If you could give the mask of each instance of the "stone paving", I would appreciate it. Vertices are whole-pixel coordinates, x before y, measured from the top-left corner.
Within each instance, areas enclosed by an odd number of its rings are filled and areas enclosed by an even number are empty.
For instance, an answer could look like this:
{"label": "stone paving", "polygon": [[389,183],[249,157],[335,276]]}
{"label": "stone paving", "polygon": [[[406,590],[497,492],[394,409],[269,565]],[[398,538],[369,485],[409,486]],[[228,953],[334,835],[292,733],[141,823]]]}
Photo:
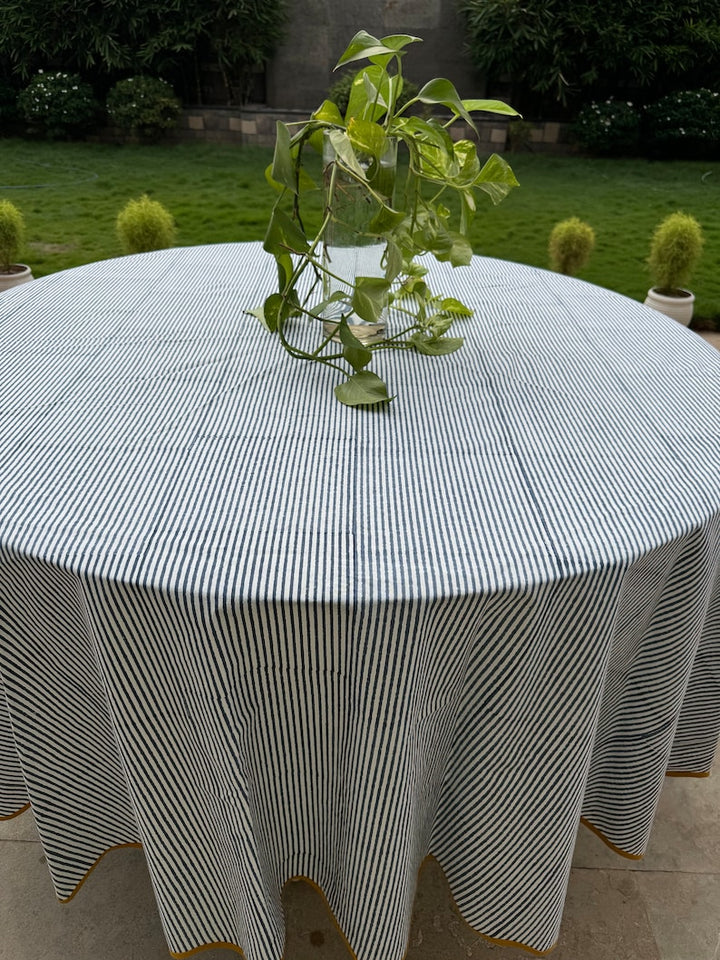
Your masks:
{"label": "stone paving", "polygon": [[[560,960],[720,960],[720,770],[709,778],[666,778],[648,852],[642,861],[631,861],[617,855],[585,827],[580,826],[559,943],[549,956]],[[0,960],[169,960],[142,852],[136,849],[115,850],[103,858],[73,900],[61,905],[55,898],[30,811],[0,825]],[[432,860],[421,870],[407,960],[519,960],[530,955],[523,950],[492,945],[467,926],[453,906],[442,871]],[[287,885],[285,899],[288,922],[288,936],[284,960],[352,960],[319,893],[301,881]],[[237,960],[238,952],[213,947],[198,954],[204,960]]]}
{"label": "stone paving", "polygon": [[[615,854],[587,829],[580,827],[558,946],[551,953],[552,960],[720,960],[720,768],[709,778],[666,778],[647,855],[640,861],[630,861]],[[100,863],[72,901],[62,905],[56,900],[30,811],[0,825],[0,960],[167,960],[168,954],[142,852],[133,848],[111,852]],[[430,860],[420,874],[407,960],[517,960],[530,956],[523,950],[492,945],[468,927],[454,908],[441,870]],[[350,955],[318,893],[304,882],[289,883],[284,896],[289,928],[284,960],[350,960]],[[230,949],[212,948],[198,954],[204,960],[232,960],[239,955]],[[720,349],[720,332],[702,336]]]}

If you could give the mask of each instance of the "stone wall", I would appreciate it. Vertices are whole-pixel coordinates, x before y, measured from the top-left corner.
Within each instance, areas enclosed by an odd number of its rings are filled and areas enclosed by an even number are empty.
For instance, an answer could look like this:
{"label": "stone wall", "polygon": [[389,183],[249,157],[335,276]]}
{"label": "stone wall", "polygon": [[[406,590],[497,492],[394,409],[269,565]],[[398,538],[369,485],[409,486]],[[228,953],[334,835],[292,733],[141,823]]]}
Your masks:
{"label": "stone wall", "polygon": [[[172,138],[183,141],[209,141],[264,146],[274,146],[276,124],[278,120],[288,123],[301,122],[308,118],[309,110],[275,110],[268,108],[215,108],[200,107],[184,109],[180,125]],[[562,153],[572,152],[573,148],[569,141],[567,125],[558,123],[524,123],[520,129],[523,137],[518,137],[506,121],[498,119],[477,121],[479,151],[481,155],[493,152],[503,152],[509,148],[537,152]],[[472,131],[462,122],[458,122],[449,129],[455,139],[463,137],[474,138]]]}

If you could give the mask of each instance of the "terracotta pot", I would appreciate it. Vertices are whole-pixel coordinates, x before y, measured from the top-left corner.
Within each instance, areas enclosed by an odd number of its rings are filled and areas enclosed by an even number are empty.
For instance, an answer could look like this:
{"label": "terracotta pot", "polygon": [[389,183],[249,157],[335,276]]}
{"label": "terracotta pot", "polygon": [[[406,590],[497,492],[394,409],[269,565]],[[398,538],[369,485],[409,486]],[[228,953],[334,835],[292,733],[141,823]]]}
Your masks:
{"label": "terracotta pot", "polygon": [[12,264],[10,268],[10,272],[0,272],[0,293],[13,287],[29,281],[33,279],[32,273],[30,267],[24,264]]}
{"label": "terracotta pot", "polygon": [[681,290],[680,295],[670,296],[659,292],[654,286],[649,291],[643,303],[687,326],[692,318],[695,298],[693,293],[687,290]]}

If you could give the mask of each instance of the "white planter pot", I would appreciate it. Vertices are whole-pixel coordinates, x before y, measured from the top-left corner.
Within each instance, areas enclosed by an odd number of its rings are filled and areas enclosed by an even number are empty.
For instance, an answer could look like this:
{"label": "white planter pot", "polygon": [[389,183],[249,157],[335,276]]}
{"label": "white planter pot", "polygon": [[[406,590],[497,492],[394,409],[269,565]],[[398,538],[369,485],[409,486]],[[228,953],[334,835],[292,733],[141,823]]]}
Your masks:
{"label": "white planter pot", "polygon": [[694,294],[686,290],[682,290],[682,296],[669,296],[659,292],[653,287],[648,292],[644,304],[674,319],[685,326],[689,325],[693,315],[693,308],[695,299]]}
{"label": "white planter pot", "polygon": [[33,279],[31,268],[24,264],[13,264],[10,273],[0,272],[0,293],[13,287],[29,281]]}

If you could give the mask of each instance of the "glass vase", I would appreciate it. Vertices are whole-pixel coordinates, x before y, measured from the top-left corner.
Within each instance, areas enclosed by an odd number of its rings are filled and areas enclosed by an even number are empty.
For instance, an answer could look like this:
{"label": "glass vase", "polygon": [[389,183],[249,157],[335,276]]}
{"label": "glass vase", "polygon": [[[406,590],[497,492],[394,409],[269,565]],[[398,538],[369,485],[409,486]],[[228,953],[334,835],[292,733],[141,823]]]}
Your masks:
{"label": "glass vase", "polygon": [[[356,277],[384,278],[385,274],[383,260],[386,244],[382,237],[373,232],[372,223],[379,210],[379,205],[363,186],[338,167],[334,178],[330,175],[336,154],[330,141],[326,136],[323,151],[323,162],[325,173],[326,202],[332,215],[325,232],[323,252],[325,300],[338,291],[351,294]],[[385,339],[388,309],[386,304],[377,323],[368,322],[357,315],[346,301],[336,301],[327,305],[323,312],[325,336],[330,336],[337,328],[338,321],[345,315],[350,331],[364,344]],[[391,204],[395,184],[397,164],[397,141],[389,140],[387,149],[378,163],[375,158],[359,156],[359,161],[373,190]]]}

